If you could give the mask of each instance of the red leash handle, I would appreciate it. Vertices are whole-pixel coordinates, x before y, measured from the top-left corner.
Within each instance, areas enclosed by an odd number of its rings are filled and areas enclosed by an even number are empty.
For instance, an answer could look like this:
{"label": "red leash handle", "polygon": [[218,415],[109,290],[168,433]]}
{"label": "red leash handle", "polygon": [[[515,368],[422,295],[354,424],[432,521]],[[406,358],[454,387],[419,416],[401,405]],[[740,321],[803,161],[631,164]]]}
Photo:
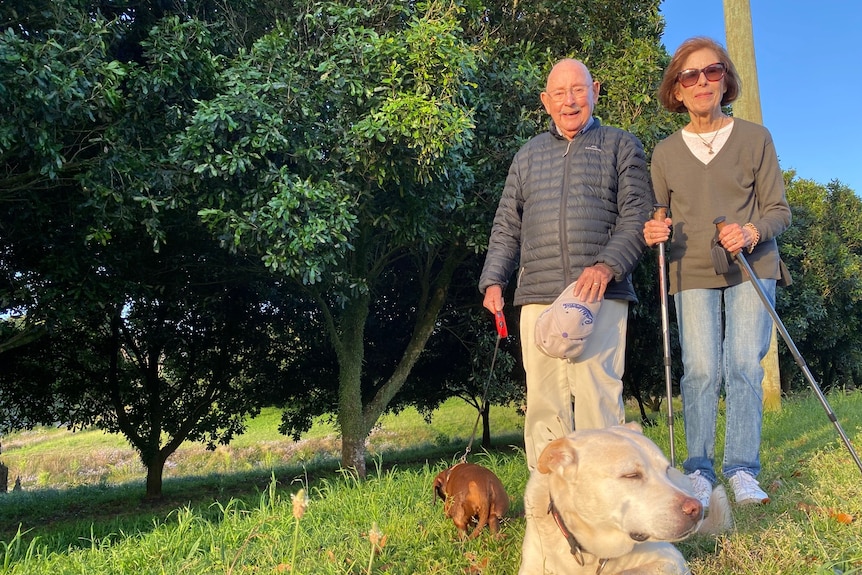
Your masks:
{"label": "red leash handle", "polygon": [[505,318],[502,310],[496,312],[495,317],[495,326],[498,334],[500,338],[505,338],[508,336],[508,332]]}

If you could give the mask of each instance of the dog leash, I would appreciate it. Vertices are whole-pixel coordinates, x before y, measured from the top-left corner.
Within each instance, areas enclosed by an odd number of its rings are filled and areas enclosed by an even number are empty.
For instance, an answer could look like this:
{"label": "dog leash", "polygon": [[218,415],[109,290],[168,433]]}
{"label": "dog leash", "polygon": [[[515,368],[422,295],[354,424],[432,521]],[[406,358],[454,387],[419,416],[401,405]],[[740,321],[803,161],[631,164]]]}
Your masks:
{"label": "dog leash", "polygon": [[468,456],[471,451],[472,444],[475,439],[478,426],[485,404],[490,384],[494,374],[494,368],[499,349],[500,341],[508,336],[507,326],[503,312],[501,310],[496,312],[495,317],[495,326],[498,334],[496,340],[488,378],[485,385],[482,398],[480,404],[480,411],[477,417],[467,446],[464,454],[459,461],[462,463],[466,462]]}

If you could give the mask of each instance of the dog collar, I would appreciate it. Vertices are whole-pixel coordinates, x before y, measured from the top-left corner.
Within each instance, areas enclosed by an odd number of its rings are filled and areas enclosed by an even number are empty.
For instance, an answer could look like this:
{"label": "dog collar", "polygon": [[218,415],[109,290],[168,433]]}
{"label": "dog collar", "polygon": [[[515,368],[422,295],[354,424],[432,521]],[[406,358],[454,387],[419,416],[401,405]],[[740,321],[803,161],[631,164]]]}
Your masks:
{"label": "dog collar", "polygon": [[[584,557],[584,553],[587,553],[573,534],[569,530],[566,526],[564,521],[558,510],[554,504],[553,499],[550,499],[548,513],[551,514],[557,525],[569,544],[571,553],[579,565],[583,567],[585,563]],[[599,560],[596,575],[601,575],[609,559],[605,558]]]}

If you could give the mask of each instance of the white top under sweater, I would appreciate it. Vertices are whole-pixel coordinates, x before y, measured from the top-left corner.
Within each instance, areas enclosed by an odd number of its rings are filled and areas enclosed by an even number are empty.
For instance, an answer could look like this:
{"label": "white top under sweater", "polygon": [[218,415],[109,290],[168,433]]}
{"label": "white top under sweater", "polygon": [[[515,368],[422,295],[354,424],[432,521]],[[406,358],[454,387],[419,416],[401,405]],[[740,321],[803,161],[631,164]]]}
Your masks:
{"label": "white top under sweater", "polygon": [[[718,130],[718,135],[715,131],[699,134],[685,130],[681,131],[684,141],[693,154],[704,164],[709,164],[710,162],[720,150],[729,137],[733,127],[733,122],[730,122],[726,125]],[[706,142],[711,142],[712,150],[711,154]]]}

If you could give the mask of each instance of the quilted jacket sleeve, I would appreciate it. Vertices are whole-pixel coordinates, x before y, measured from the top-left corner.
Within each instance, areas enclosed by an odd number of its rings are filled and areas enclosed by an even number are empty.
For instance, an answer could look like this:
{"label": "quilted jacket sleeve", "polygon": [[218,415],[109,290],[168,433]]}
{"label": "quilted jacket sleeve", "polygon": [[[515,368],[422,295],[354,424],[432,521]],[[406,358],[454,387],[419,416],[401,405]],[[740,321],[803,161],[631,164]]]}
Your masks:
{"label": "quilted jacket sleeve", "polygon": [[522,191],[523,187],[520,165],[525,159],[526,152],[523,148],[515,157],[510,167],[502,195],[495,214],[485,262],[479,281],[479,289],[483,294],[490,285],[499,285],[505,288],[518,265],[520,252],[523,199]]}
{"label": "quilted jacket sleeve", "polygon": [[604,263],[613,270],[616,281],[620,282],[633,271],[646,247],[643,237],[643,227],[652,210],[654,201],[644,151],[638,140],[630,134],[623,133],[618,149],[617,164],[618,183],[617,202],[618,212],[614,231],[608,242],[597,258],[596,263]]}

